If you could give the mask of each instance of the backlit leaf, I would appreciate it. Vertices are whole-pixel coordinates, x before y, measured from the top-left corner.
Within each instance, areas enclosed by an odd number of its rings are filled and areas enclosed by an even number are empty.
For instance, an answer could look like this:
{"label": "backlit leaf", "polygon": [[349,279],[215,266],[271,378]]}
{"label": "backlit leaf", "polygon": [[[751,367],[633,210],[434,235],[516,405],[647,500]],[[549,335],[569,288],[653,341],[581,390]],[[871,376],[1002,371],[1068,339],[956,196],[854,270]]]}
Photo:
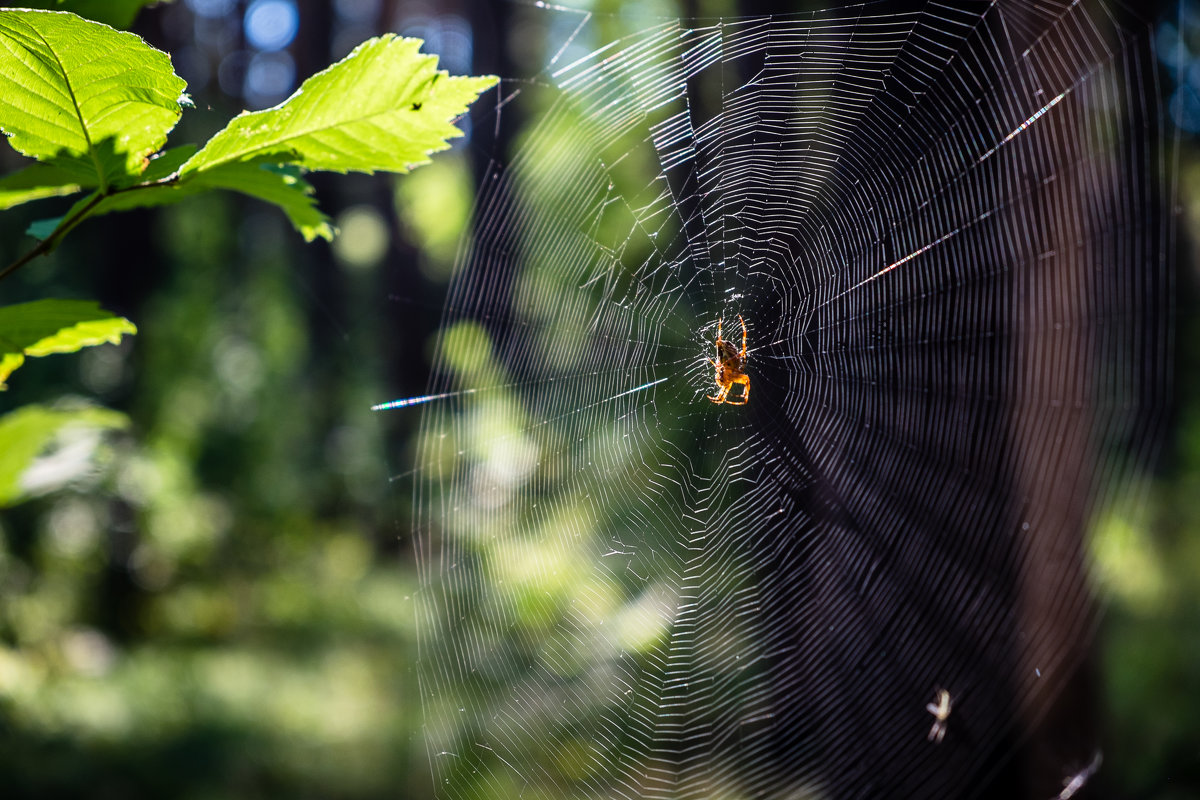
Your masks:
{"label": "backlit leaf", "polygon": [[128,320],[105,311],[94,301],[46,299],[32,302],[0,307],[0,388],[14,369],[20,366],[26,356],[34,357],[57,353],[73,352],[82,348],[107,343],[119,343],[123,334],[136,334],[136,327]]}
{"label": "backlit leaf", "polygon": [[31,157],[50,161],[85,185],[129,184],[144,169],[146,157],[160,148],[181,114],[180,99],[186,83],[173,73],[169,57],[135,36],[61,11],[0,10],[0,127],[16,150]]}
{"label": "backlit leaf", "polygon": [[[183,145],[155,155],[150,160],[140,179],[146,185],[127,191],[102,196],[99,192],[93,192],[77,201],[64,215],[56,218],[40,220],[31,224],[25,233],[41,241],[55,234],[59,239],[86,219],[115,211],[169,204],[209,188],[200,184],[191,188],[174,183],[158,185],[152,184],[174,173],[196,150],[195,145]],[[68,221],[67,225],[60,227],[64,220]]]}
{"label": "backlit leaf", "polygon": [[334,229],[329,219],[316,208],[311,185],[300,176],[297,168],[251,162],[236,162],[192,174],[188,180],[108,196],[92,209],[91,216],[139,207],[167,205],[212,189],[225,189],[239,192],[277,205],[284,211],[295,228],[309,241],[319,237],[332,241]]}
{"label": "backlit leaf", "polygon": [[343,60],[308,79],[288,100],[274,108],[240,115],[214,137],[183,167],[182,176],[226,164],[266,157],[293,163],[307,170],[404,172],[428,160],[429,153],[448,148],[448,139],[463,135],[452,123],[483,90],[495,84],[496,77],[452,77],[436,68],[437,57],[419,53],[422,41],[387,35],[366,41]]}
{"label": "backlit leaf", "polygon": [[74,177],[58,167],[51,164],[39,162],[0,178],[0,211],[28,202],[45,198],[73,194],[81,190],[81,186]]}

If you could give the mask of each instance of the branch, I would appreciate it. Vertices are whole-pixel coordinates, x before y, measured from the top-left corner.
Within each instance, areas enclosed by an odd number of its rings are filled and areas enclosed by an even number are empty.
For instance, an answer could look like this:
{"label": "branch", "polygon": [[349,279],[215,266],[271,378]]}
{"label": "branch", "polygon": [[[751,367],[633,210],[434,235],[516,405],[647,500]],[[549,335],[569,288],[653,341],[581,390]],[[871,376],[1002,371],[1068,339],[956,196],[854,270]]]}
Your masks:
{"label": "branch", "polygon": [[38,257],[52,251],[71,229],[80,222],[102,201],[118,194],[171,184],[179,182],[179,174],[176,172],[171,175],[156,181],[98,192],[82,207],[68,218],[63,219],[51,234],[41,241],[34,248],[5,267],[0,273],[0,281],[21,267]]}
{"label": "branch", "polygon": [[69,229],[79,221],[109,194],[96,193],[89,202],[70,217],[61,221],[54,232],[41,241],[30,251],[15,260],[0,272],[0,281],[38,256],[46,254],[53,249]]}

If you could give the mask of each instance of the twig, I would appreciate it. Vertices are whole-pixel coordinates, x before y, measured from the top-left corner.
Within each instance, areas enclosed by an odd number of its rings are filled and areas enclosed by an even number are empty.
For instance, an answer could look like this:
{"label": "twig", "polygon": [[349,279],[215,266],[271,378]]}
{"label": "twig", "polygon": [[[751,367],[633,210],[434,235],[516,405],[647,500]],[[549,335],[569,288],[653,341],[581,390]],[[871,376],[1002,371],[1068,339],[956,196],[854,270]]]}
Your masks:
{"label": "twig", "polygon": [[110,195],[97,193],[93,199],[71,217],[60,222],[55,231],[41,241],[31,250],[11,263],[0,272],[0,281],[35,258],[50,251],[70,228],[100,202]]}
{"label": "twig", "polygon": [[55,247],[61,239],[97,205],[105,199],[126,192],[174,184],[179,182],[179,173],[177,172],[159,180],[99,192],[84,206],[69,218],[62,220],[53,232],[31,250],[8,265],[0,273],[0,281],[15,271],[39,256],[47,253]]}

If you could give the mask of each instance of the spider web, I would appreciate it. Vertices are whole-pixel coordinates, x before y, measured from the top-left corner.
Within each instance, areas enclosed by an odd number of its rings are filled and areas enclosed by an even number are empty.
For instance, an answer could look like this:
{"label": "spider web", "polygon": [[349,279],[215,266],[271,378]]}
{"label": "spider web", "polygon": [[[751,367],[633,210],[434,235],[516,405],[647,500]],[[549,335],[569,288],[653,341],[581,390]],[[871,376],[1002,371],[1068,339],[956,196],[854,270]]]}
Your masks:
{"label": "spider web", "polygon": [[[1098,746],[1085,671],[1097,611],[1087,577],[1086,530],[1107,507],[1132,492],[1155,452],[1169,388],[1173,148],[1163,145],[1149,30],[1119,3],[1053,2],[927,3],[914,13],[872,3],[807,14],[689,21],[660,20],[584,55],[605,19],[567,11],[569,40],[538,81],[506,83],[496,110],[498,130],[518,105],[534,116],[511,152],[490,162],[445,310],[435,373],[423,410],[414,471],[422,693],[433,773],[443,798],[614,797],[630,798],[1055,796]],[[740,407],[712,403],[716,332],[739,344],[738,314],[746,320],[752,401]],[[953,698],[944,741],[928,740],[938,689]]]}

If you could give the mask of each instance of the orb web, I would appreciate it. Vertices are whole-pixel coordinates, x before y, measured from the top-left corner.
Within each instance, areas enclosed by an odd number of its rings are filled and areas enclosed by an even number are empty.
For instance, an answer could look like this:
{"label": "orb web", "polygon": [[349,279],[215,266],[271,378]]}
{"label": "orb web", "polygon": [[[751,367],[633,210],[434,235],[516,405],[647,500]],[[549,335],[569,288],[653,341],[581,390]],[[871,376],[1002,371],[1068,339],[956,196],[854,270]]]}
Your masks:
{"label": "orb web", "polygon": [[[1087,575],[1086,530],[1109,504],[1135,490],[1156,449],[1169,387],[1172,145],[1164,139],[1148,28],[1123,4],[1053,1],[929,4],[911,13],[872,3],[788,16],[662,21],[581,54],[599,19],[588,14],[537,81],[504,83],[496,125],[520,104],[534,119],[488,166],[448,298],[416,454],[414,520],[420,575],[421,693],[438,796],[663,798],[1053,796],[1073,765],[1089,763],[1098,735],[1071,700],[1087,696],[1080,679],[1098,610]],[[745,319],[752,397],[744,407],[713,403],[717,331],[737,345]],[[934,741],[932,709],[942,688],[952,698],[944,738]]]}

